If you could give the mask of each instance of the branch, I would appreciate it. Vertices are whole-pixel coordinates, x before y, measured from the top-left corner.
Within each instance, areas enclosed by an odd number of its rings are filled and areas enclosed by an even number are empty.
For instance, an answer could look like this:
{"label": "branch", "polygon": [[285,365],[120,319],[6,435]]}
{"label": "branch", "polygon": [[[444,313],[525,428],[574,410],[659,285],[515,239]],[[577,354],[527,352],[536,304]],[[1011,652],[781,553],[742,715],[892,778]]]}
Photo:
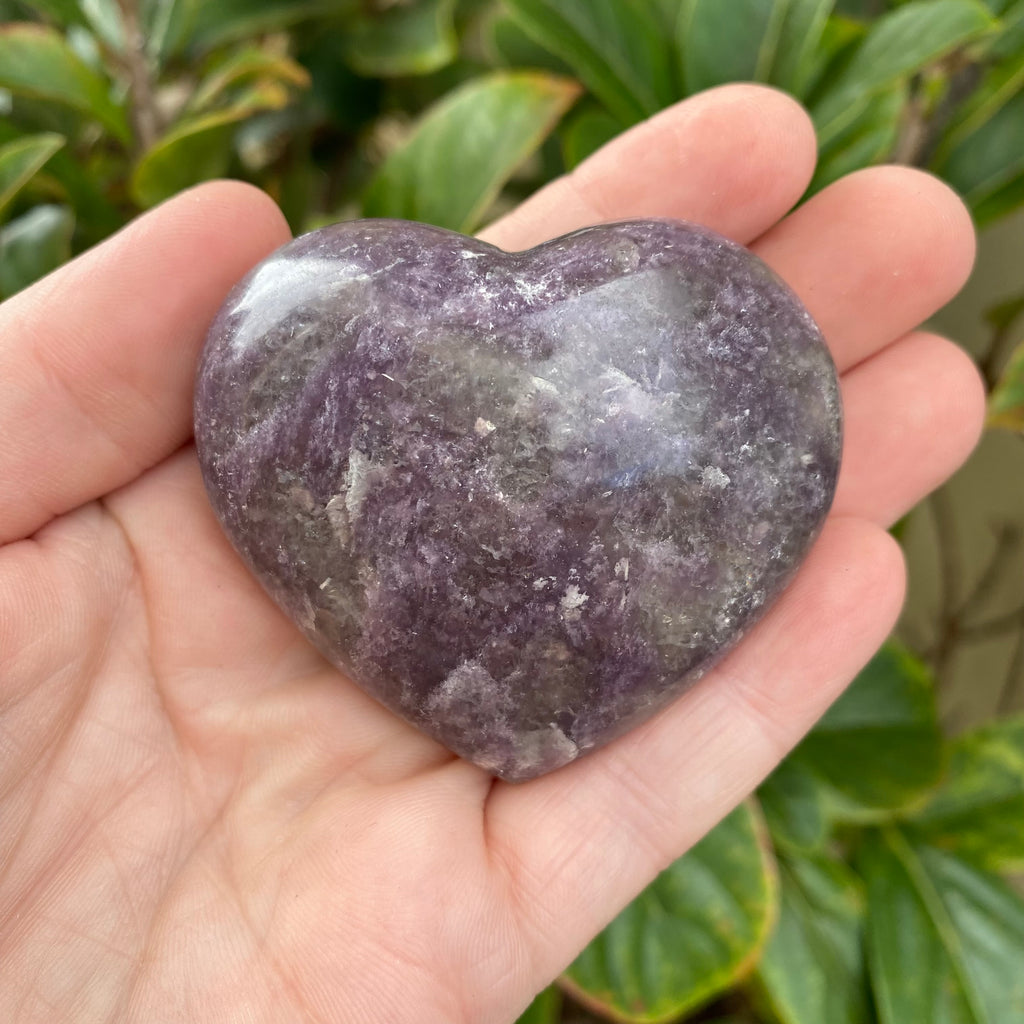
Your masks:
{"label": "branch", "polygon": [[129,80],[133,122],[139,149],[144,151],[150,148],[161,133],[161,117],[156,103],[150,69],[139,15],[138,0],[119,0],[125,35],[125,49],[122,63]]}

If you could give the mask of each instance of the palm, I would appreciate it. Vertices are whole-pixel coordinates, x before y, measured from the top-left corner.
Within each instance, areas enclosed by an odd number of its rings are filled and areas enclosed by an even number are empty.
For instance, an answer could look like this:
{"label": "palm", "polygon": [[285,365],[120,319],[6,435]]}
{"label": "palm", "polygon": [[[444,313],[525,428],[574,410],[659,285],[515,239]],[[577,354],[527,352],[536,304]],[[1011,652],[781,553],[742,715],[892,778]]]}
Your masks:
{"label": "palm", "polygon": [[[198,254],[216,237],[221,260],[189,275],[190,251],[178,256],[181,309],[168,313],[167,335],[108,381],[68,374],[75,351],[96,378],[119,363],[121,314],[100,320],[91,355],[65,348],[82,333],[53,327],[60,275],[5,308],[4,332],[23,339],[0,349],[0,379],[22,383],[0,429],[27,439],[0,455],[0,532],[13,542],[0,550],[0,821],[0,1018],[15,1020],[509,1021],[624,901],[743,797],[814,720],[886,632],[898,607],[902,576],[880,527],[952,470],[973,442],[979,411],[978,388],[963,357],[942,340],[919,334],[891,343],[956,289],[970,261],[969,231],[953,197],[917,174],[885,171],[840,185],[779,226],[767,231],[806,184],[809,132],[802,114],[776,95],[741,86],[698,97],[600,155],[573,183],[556,186],[492,232],[494,240],[516,248],[591,219],[663,213],[703,221],[756,246],[809,300],[843,367],[848,443],[835,514],[798,581],[750,638],[699,688],[663,715],[597,755],[525,787],[496,783],[375,705],[316,655],[243,570],[209,512],[191,448],[170,454],[187,428],[188,383],[202,329],[230,281],[283,236],[277,217],[241,187],[217,186],[154,215],[149,233],[192,237]],[[701,157],[682,186],[670,181],[671,166],[635,160],[675,134],[677,163]],[[102,274],[125,260],[123,247],[90,256],[102,310]],[[735,155],[753,140],[758,159],[744,181]],[[163,287],[155,273],[135,267],[138,289]],[[709,109],[735,126],[733,139],[710,124]],[[879,460],[877,444],[895,433],[901,447]],[[141,298],[134,316],[154,315]]]}

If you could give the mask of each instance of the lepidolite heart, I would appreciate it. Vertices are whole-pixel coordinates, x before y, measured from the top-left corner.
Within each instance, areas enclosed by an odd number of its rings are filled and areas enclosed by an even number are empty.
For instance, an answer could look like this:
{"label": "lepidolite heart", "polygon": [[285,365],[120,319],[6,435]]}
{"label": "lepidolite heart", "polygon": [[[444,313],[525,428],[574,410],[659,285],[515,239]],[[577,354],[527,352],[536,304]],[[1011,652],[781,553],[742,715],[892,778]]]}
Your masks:
{"label": "lepidolite heart", "polygon": [[591,227],[516,255],[441,229],[399,221],[356,221],[301,236],[256,267],[233,291],[211,329],[199,372],[195,405],[197,450],[213,506],[236,548],[270,593],[325,655],[383,703],[459,754],[507,780],[524,780],[563,765],[653,713],[693,682],[746,630],[787,582],[818,532],[832,499],[840,455],[840,408],[835,371],[816,325],[788,289],[752,254],[708,231],[665,220]]}

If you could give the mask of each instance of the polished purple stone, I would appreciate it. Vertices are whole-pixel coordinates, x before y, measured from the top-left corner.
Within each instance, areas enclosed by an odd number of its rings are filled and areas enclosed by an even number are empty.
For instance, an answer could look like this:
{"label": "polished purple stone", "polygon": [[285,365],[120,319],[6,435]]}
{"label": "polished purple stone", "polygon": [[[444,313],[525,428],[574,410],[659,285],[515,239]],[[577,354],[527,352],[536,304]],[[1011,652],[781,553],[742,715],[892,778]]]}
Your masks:
{"label": "polished purple stone", "polygon": [[199,371],[195,407],[197,449],[212,504],[234,546],[269,592],[324,655],[383,703],[452,750],[506,780],[524,780],[565,764],[649,716],[689,686],[753,623],[788,582],[822,525],[833,495],[840,457],[840,404],[835,371],[817,326],[789,290],[756,256],[711,232],[674,221],[640,221],[588,228],[514,255],[473,239],[416,223],[369,220],[338,224],[301,237],[272,254],[234,289],[212,326]]}

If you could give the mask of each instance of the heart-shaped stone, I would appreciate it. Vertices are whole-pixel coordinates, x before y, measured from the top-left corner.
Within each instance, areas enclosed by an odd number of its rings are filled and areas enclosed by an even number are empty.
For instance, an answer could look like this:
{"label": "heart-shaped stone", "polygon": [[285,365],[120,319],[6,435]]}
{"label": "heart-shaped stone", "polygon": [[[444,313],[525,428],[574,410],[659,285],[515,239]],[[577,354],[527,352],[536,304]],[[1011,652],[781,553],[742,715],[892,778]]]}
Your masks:
{"label": "heart-shaped stone", "polygon": [[673,221],[640,221],[588,228],[516,255],[448,231],[402,221],[355,221],[303,235],[270,256],[235,287],[211,328],[196,384],[196,442],[210,499],[233,544],[269,592],[321,652],[379,700],[454,751],[504,779],[525,780],[571,761],[655,712],[692,683],[743,634],[789,580],[821,526],[833,496],[840,455],[840,405],[835,371],[818,329],[792,293],[752,253],[708,231]]}

